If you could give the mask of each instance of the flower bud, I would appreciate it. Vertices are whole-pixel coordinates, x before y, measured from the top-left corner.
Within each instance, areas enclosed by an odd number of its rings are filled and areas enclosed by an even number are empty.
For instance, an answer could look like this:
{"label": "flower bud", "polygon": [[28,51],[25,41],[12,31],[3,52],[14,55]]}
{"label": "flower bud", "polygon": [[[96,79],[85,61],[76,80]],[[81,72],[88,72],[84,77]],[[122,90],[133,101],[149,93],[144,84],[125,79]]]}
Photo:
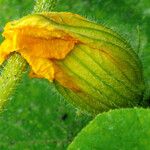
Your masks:
{"label": "flower bud", "polygon": [[29,76],[48,79],[50,81],[54,81],[57,89],[65,98],[75,105],[83,110],[96,114],[103,111],[106,111],[113,108],[138,106],[142,99],[144,83],[143,80],[141,63],[137,55],[126,41],[118,34],[102,25],[99,25],[84,18],[76,14],[61,12],[52,12],[50,13],[45,13],[35,14],[24,17],[20,20],[11,22],[6,25],[3,35],[5,39],[0,48],[0,62],[2,63],[11,52],[16,51],[22,55],[27,61],[31,67],[31,72]]}

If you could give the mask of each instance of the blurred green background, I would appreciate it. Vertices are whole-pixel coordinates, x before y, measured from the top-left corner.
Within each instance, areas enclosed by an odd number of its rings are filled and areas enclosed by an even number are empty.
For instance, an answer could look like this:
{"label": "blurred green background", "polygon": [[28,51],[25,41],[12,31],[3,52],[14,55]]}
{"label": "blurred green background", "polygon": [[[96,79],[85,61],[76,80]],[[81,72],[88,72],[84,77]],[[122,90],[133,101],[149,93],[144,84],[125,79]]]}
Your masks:
{"label": "blurred green background", "polygon": [[[56,91],[51,83],[45,80],[39,79],[33,79],[29,78],[26,72],[22,81],[15,93],[5,108],[4,112],[0,113],[0,150],[19,150],[34,149],[43,150],[47,149],[52,150],[64,150],[76,135],[92,118],[84,114],[78,113],[76,109],[65,101]],[[69,11],[80,14],[92,20],[105,25],[117,31],[130,42],[135,51],[139,52],[143,65],[144,74],[147,87],[146,97],[148,98],[150,94],[149,90],[150,78],[150,31],[149,27],[150,23],[150,0],[77,0],[59,0],[55,11]],[[0,0],[0,33],[1,33],[6,22],[19,18],[31,12],[35,1],[31,0]],[[0,40],[2,40],[1,36]]]}

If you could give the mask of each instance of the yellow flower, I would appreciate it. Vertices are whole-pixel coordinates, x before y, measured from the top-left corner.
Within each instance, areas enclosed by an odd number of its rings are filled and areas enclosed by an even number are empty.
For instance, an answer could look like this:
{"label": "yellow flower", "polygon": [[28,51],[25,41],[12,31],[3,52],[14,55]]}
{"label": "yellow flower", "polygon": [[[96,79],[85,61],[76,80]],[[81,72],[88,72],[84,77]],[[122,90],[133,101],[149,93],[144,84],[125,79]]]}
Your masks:
{"label": "yellow flower", "polygon": [[3,35],[6,38],[0,47],[0,62],[3,62],[11,52],[15,51],[21,54],[28,62],[31,68],[30,76],[35,77],[48,79],[50,81],[54,81],[57,88],[61,94],[76,105],[85,110],[95,113],[108,110],[111,108],[124,107],[138,105],[142,97],[143,91],[143,81],[141,65],[140,61],[138,57],[127,42],[121,37],[118,34],[102,25],[99,25],[84,18],[76,14],[61,12],[54,12],[48,13],[44,13],[34,14],[24,17],[19,20],[10,22],[6,26]]}

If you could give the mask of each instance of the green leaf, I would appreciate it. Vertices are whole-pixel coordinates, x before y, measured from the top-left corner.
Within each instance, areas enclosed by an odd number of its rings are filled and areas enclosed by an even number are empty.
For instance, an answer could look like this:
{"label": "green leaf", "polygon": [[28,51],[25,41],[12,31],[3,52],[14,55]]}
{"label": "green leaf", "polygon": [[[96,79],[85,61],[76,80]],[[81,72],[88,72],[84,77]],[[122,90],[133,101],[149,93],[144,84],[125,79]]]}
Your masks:
{"label": "green leaf", "polygon": [[115,110],[105,113],[99,115],[84,128],[78,135],[71,144],[68,149],[69,150],[120,150],[118,149],[125,150],[149,150],[150,148],[150,110],[148,109],[144,109],[137,108],[133,109],[125,109]]}

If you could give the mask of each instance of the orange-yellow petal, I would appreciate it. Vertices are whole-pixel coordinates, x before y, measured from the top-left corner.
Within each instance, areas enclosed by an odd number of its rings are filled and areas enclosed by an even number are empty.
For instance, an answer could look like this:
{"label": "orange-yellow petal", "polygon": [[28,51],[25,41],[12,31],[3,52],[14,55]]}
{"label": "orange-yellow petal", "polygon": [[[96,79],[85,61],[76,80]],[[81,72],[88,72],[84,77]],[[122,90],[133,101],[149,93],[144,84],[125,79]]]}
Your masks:
{"label": "orange-yellow petal", "polygon": [[54,70],[53,63],[51,62],[52,61],[46,58],[34,57],[28,55],[28,53],[22,52],[21,55],[26,59],[30,66],[32,71],[33,72],[29,74],[33,77],[44,78],[45,78],[49,80],[50,81],[52,81],[54,78]]}
{"label": "orange-yellow petal", "polygon": [[4,40],[2,44],[0,46],[0,63],[1,65],[6,58],[7,58],[8,54],[14,51],[12,48],[12,41],[9,39],[5,39],[7,40]]}
{"label": "orange-yellow petal", "polygon": [[28,55],[36,57],[48,58],[51,59],[53,58],[58,59],[62,59],[73,49],[76,42],[75,40],[55,38],[51,39],[37,38],[31,37],[29,36],[19,35],[16,44],[16,49],[20,52],[27,51],[25,52],[29,54]]}

